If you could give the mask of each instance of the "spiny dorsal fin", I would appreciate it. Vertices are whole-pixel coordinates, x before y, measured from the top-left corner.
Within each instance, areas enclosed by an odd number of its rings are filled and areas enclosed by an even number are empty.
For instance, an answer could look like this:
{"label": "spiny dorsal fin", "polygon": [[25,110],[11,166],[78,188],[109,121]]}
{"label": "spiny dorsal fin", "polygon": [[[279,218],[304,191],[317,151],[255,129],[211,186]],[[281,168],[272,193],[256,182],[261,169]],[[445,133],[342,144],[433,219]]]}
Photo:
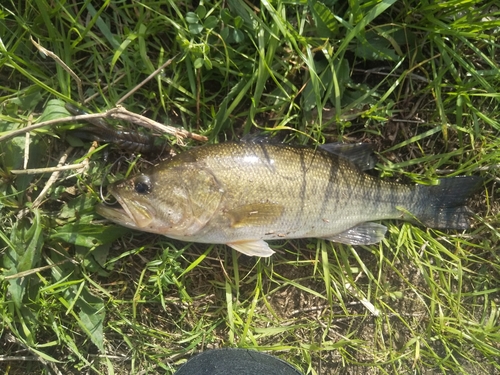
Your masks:
{"label": "spiny dorsal fin", "polygon": [[357,166],[362,170],[368,170],[373,169],[377,161],[376,157],[373,154],[373,149],[372,145],[365,143],[348,144],[342,143],[331,143],[327,144],[321,145],[319,147],[324,150],[331,153],[348,160]]}

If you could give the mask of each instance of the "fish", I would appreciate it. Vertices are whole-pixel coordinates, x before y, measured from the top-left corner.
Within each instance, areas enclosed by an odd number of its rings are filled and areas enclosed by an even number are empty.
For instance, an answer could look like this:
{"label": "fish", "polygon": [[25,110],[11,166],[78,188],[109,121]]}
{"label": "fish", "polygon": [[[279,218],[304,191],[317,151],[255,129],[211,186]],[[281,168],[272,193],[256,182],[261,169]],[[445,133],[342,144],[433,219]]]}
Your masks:
{"label": "fish", "polygon": [[351,245],[366,245],[379,243],[384,237],[388,228],[377,221],[395,219],[418,223],[431,228],[463,230],[469,228],[471,211],[466,205],[466,200],[483,184],[480,176],[461,176],[439,179],[437,185],[405,184],[383,180],[366,172],[374,167],[376,159],[369,144],[326,144],[315,148],[262,141],[231,141],[197,147],[167,159],[151,169],[130,178],[108,185],[108,192],[117,200],[117,205],[98,204],[96,208],[97,213],[111,221],[132,229],[159,234],[182,241],[226,245],[248,256],[270,257],[274,252],[266,241],[283,239],[318,238]]}

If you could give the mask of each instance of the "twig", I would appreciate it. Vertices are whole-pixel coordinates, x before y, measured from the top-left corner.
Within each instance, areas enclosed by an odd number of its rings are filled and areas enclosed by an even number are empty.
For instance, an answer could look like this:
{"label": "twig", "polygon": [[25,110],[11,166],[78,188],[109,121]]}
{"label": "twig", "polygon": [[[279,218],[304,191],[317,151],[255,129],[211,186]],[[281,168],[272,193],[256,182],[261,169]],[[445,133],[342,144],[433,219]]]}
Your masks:
{"label": "twig", "polygon": [[60,165],[53,167],[40,168],[17,170],[11,170],[10,172],[14,174],[28,174],[26,175],[49,173],[61,171],[77,169],[81,169],[80,173],[88,167],[90,154],[98,147],[97,142],[93,142],[89,150],[88,150],[86,158],[81,162],[77,164],[65,165]]}
{"label": "twig", "polygon": [[141,115],[128,111],[124,107],[118,106],[102,113],[88,114],[72,116],[46,121],[19,129],[10,132],[0,137],[0,142],[36,129],[41,127],[74,121],[87,121],[90,119],[95,119],[110,118],[121,119],[165,133],[173,135],[178,139],[187,138],[191,138],[200,141],[208,141],[207,137],[181,129],[159,123]]}
{"label": "twig", "polygon": [[396,122],[400,122],[416,124],[420,124],[425,123],[425,121],[420,119],[412,119],[400,118],[395,117],[391,118],[391,121]]}
{"label": "twig", "polygon": [[[41,203],[48,191],[52,184],[56,181],[60,174],[61,170],[57,170],[55,171],[54,171],[41,192],[35,200],[32,205],[33,209],[37,208]],[[74,148],[70,146],[63,154],[60,159],[58,165],[58,167],[62,167],[69,155],[73,149]]]}
{"label": "twig", "polygon": [[[27,167],[29,160],[29,150],[30,138],[30,134],[31,133],[27,132],[25,137],[25,141],[24,160],[23,169],[27,169]],[[30,115],[28,119],[28,127],[31,123],[32,119],[32,115]]]}
{"label": "twig", "polygon": [[[90,120],[94,119],[111,118],[121,119],[164,133],[170,134],[175,136],[180,144],[182,139],[187,137],[202,141],[208,141],[207,137],[203,136],[170,126],[162,124],[140,115],[129,111],[119,105],[121,103],[146,83],[156,76],[162,69],[171,64],[176,55],[164,63],[144,80],[125,95],[118,101],[116,107],[100,114],[89,114],[74,116],[52,120],[28,126],[22,129],[18,129],[0,137],[0,142],[41,127],[71,121]],[[57,55],[43,47],[30,37],[31,41],[41,53],[50,57],[73,77],[77,84],[81,104],[85,102],[81,80]]]}
{"label": "twig", "polygon": [[56,263],[40,267],[34,268],[29,270],[6,276],[1,279],[5,280],[14,279],[28,276],[32,274],[44,271],[44,270],[52,268],[61,265],[70,261],[72,261],[70,259],[66,259]]}
{"label": "twig", "polygon": [[76,165],[81,165],[81,168],[75,173],[71,175],[66,177],[65,179],[68,179],[79,174],[81,174],[85,172],[89,168],[90,158],[93,153],[98,147],[98,143],[95,141],[93,141],[90,148],[88,150],[84,160],[80,163]]}
{"label": "twig", "polygon": [[81,104],[86,104],[90,102],[96,97],[103,94],[104,93],[109,90],[110,85],[115,85],[119,82],[125,77],[127,76],[127,73],[123,73],[115,79],[114,79],[112,83],[103,86],[93,94],[85,99]]}
{"label": "twig", "polygon": [[173,135],[178,139],[187,138],[191,138],[200,141],[206,141],[209,139],[207,137],[181,129],[159,123],[144,116],[131,112],[120,106],[118,106],[105,112],[108,117],[115,119],[121,119],[127,121],[155,130],[165,133]]}
{"label": "twig", "polygon": [[5,361],[39,361],[39,357],[31,356],[10,356],[0,355],[0,362]]}
{"label": "twig", "polygon": [[85,167],[87,165],[83,162],[80,162],[82,163],[67,165],[53,167],[39,168],[32,169],[14,170],[9,171],[13,174],[25,174],[29,175],[36,174],[50,173],[55,172],[67,170],[80,169]]}
{"label": "twig", "polygon": [[41,53],[50,57],[55,60],[57,64],[58,64],[71,75],[76,82],[77,84],[80,101],[82,101],[83,103],[84,97],[81,79],[79,78],[77,74],[72,71],[56,54],[49,50],[48,50],[39,44],[30,36],[30,40],[34,45]]}
{"label": "twig", "polygon": [[178,55],[178,54],[173,57],[167,61],[161,66],[150,74],[147,78],[137,85],[121,98],[116,102],[116,106],[120,105],[120,104],[135,92],[146,83],[156,76],[160,71],[166,67],[171,64],[171,63]]}
{"label": "twig", "polygon": [[0,142],[31,131],[45,126],[53,125],[62,123],[75,121],[79,121],[98,118],[103,118],[103,113],[96,113],[94,114],[87,114],[83,115],[71,116],[46,121],[35,124],[19,129],[14,130],[0,137]]}
{"label": "twig", "polygon": [[[57,166],[55,167],[44,168],[25,170],[12,170],[11,172],[19,174],[29,174],[53,172],[41,192],[35,200],[32,206],[32,210],[40,206],[51,185],[55,183],[59,176],[60,172],[66,170],[77,169],[81,170],[77,173],[82,173],[88,168],[90,155],[97,147],[97,142],[94,141],[91,146],[87,153],[86,158],[80,163],[67,166],[63,166],[70,152],[72,151],[73,147],[69,147],[64,153],[61,157]],[[29,210],[27,207],[18,213],[17,217],[21,218],[26,215]]]}
{"label": "twig", "polygon": [[[60,159],[58,165],[45,185],[43,189],[33,203],[32,208],[34,209],[40,206],[41,202],[47,193],[52,184],[56,181],[59,175],[62,170],[61,168],[65,162],[70,153],[73,149],[73,147],[69,147],[63,154]],[[17,214],[17,218],[20,219],[23,217],[29,212],[29,208],[25,208]],[[14,172],[32,174],[27,170],[17,170]]]}

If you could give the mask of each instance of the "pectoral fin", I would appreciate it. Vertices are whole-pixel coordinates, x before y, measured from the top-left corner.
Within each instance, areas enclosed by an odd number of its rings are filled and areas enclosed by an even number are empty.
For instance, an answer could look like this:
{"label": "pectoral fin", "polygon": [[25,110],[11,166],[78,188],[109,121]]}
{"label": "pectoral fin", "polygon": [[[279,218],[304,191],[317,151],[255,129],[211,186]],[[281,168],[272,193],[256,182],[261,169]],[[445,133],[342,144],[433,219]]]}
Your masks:
{"label": "pectoral fin", "polygon": [[250,227],[257,226],[268,226],[273,224],[283,214],[284,207],[281,205],[270,203],[257,203],[240,206],[227,212],[226,214],[230,219],[230,224],[232,228]]}
{"label": "pectoral fin", "polygon": [[248,241],[242,241],[231,243],[226,244],[236,250],[248,256],[253,256],[268,257],[275,253],[274,252],[265,241],[261,240],[252,240]]}
{"label": "pectoral fin", "polygon": [[366,222],[351,228],[346,231],[327,238],[326,239],[336,242],[347,244],[356,245],[367,245],[377,243],[381,241],[384,237],[387,230],[387,228],[381,224],[370,222]]}

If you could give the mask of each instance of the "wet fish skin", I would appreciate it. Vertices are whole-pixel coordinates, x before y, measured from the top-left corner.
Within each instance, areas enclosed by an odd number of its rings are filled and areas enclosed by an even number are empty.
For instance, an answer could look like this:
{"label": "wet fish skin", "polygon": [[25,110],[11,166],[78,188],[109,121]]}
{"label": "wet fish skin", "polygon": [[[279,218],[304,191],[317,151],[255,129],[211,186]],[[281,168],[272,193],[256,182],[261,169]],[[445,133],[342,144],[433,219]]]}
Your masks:
{"label": "wet fish skin", "polygon": [[[200,147],[180,154],[144,173],[119,183],[111,185],[108,189],[122,207],[118,208],[101,205],[97,207],[97,212],[108,219],[131,228],[164,235],[173,238],[187,241],[228,245],[248,255],[270,256],[273,252],[264,240],[318,237],[350,244],[369,244],[379,242],[385,235],[386,227],[373,221],[387,219],[398,219],[416,221],[435,228],[465,229],[469,227],[469,212],[464,201],[480,186],[481,178],[473,176],[442,179],[437,186],[407,185],[384,181],[363,172],[356,164],[360,159],[366,165],[366,158],[349,151],[344,158],[342,148],[309,148],[278,144],[247,142],[228,142]],[[366,153],[367,149],[360,146],[360,153]]]}

